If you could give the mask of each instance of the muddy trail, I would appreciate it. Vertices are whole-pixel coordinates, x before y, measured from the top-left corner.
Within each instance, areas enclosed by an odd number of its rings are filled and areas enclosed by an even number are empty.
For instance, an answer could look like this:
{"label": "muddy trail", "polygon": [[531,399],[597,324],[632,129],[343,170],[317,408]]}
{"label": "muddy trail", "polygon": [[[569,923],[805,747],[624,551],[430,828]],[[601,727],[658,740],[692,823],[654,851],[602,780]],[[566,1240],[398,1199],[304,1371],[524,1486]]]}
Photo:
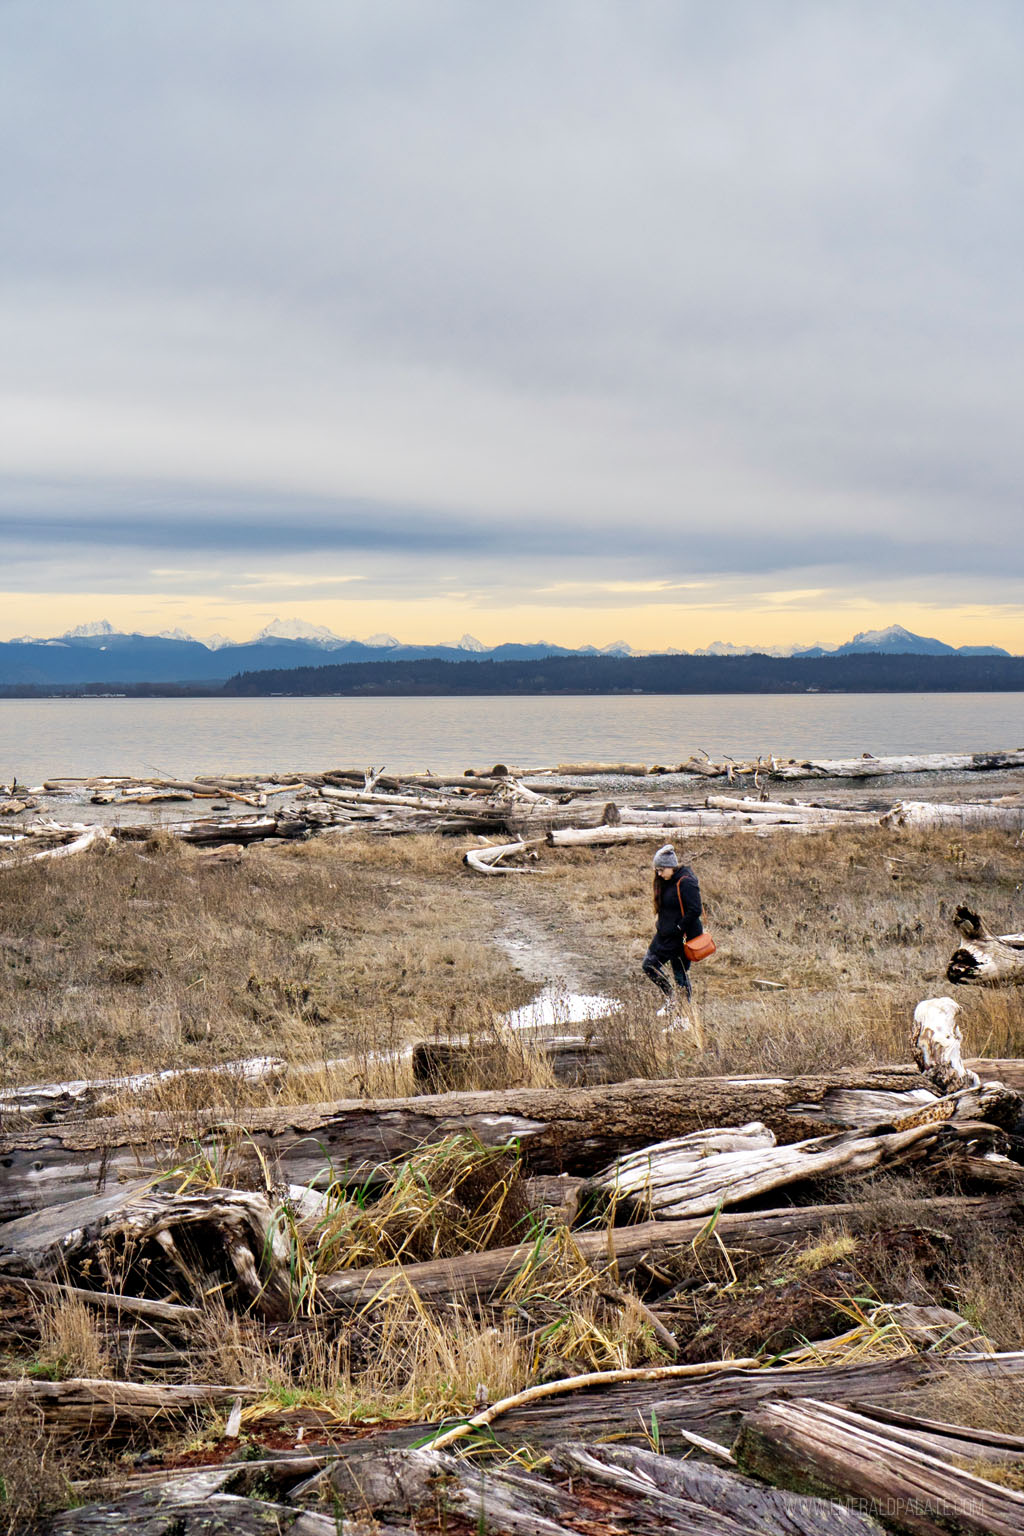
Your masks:
{"label": "muddy trail", "polygon": [[482,883],[474,887],[481,911],[480,927],[526,981],[540,989],[549,986],[572,993],[608,992],[617,996],[638,970],[638,957],[606,942],[592,925],[567,908],[562,893],[539,878],[525,877]]}

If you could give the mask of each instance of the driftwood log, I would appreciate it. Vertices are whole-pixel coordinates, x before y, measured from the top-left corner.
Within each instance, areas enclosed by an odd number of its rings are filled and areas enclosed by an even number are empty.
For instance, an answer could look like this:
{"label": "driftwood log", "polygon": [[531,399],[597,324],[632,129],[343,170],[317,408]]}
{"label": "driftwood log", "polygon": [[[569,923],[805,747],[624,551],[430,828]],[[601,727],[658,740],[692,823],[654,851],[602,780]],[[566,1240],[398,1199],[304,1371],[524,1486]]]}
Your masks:
{"label": "driftwood log", "polygon": [[238,1396],[248,1401],[260,1396],[260,1389],[215,1385],[188,1385],[77,1378],[61,1381],[53,1381],[24,1378],[0,1381],[0,1414],[37,1412],[45,1422],[58,1422],[64,1427],[109,1431],[116,1425],[125,1426],[191,1413],[198,1409],[230,1407]]}
{"label": "driftwood log", "polygon": [[928,1448],[914,1446],[907,1436],[895,1437],[881,1424],[842,1407],[799,1398],[791,1402],[771,1402],[745,1418],[735,1452],[741,1466],[755,1474],[815,1494],[850,1500],[895,1528],[919,1536],[937,1536],[952,1530],[966,1536],[1019,1536],[1024,1527],[1024,1494],[951,1467]]}
{"label": "driftwood log", "polygon": [[860,779],[932,772],[983,772],[1024,768],[1024,750],[971,754],[931,754],[879,757],[866,753],[855,759],[825,759],[781,762],[775,758],[759,767],[763,777],[779,780],[814,778],[843,778]]}
{"label": "driftwood log", "polygon": [[323,1183],[342,1175],[355,1178],[426,1143],[458,1133],[474,1136],[490,1147],[518,1141],[528,1173],[594,1173],[620,1153],[707,1127],[763,1121],[783,1144],[801,1140],[821,1127],[820,1110],[826,1095],[838,1088],[901,1091],[921,1084],[913,1068],[897,1067],[800,1078],[706,1078],[627,1082],[581,1089],[527,1089],[432,1095],[384,1101],[351,1100],[253,1110],[242,1119],[225,1121],[222,1111],[196,1117],[187,1140],[177,1118],[154,1112],[6,1133],[0,1140],[0,1222],[54,1204],[88,1195],[194,1155],[200,1146],[224,1156],[229,1147],[238,1161],[268,1160],[289,1184]]}
{"label": "driftwood log", "polygon": [[1024,829],[1024,802],[1016,805],[966,803],[942,804],[931,802],[902,801],[895,804],[881,819],[881,824],[891,829],[903,830],[944,829],[956,831],[979,830],[1002,830],[1017,833]]}
{"label": "driftwood log", "polygon": [[441,1451],[421,1447],[340,1459],[329,1475],[329,1486],[345,1510],[370,1521],[411,1517],[414,1528],[420,1528],[424,1510],[444,1528],[446,1515],[502,1536],[578,1536],[597,1488],[600,1492],[601,1529],[624,1536],[627,1531],[669,1531],[688,1536],[714,1531],[717,1536],[747,1536],[756,1529],[760,1536],[878,1536],[879,1526],[859,1514],[800,1495],[766,1489],[735,1473],[695,1463],[677,1462],[649,1450],[565,1444],[556,1448],[552,1467],[539,1471],[511,1463],[480,1466]]}
{"label": "driftwood log", "polygon": [[[595,1178],[590,1188],[609,1201],[655,1219],[668,1219],[707,1214],[786,1186],[839,1173],[856,1173],[921,1157],[939,1139],[942,1119],[914,1124],[885,1133],[842,1132],[778,1147],[774,1135],[758,1122],[730,1131],[700,1132],[649,1147],[619,1159]],[[939,1100],[936,1108],[913,1113],[905,1118],[913,1122],[920,1115],[942,1114],[943,1119],[951,1117],[955,1104]]]}
{"label": "driftwood log", "polygon": [[[641,1290],[665,1290],[678,1268],[699,1263],[721,1241],[737,1269],[749,1259],[779,1254],[834,1227],[854,1231],[873,1213],[871,1203],[853,1202],[740,1213],[723,1212],[714,1223],[714,1236],[705,1218],[657,1221],[615,1227],[606,1232],[574,1231],[572,1241],[581,1258],[596,1268],[612,1263],[620,1280],[629,1280]],[[336,1307],[360,1307],[385,1295],[412,1291],[426,1304],[446,1304],[465,1297],[485,1303],[495,1300],[515,1281],[534,1273],[541,1284],[551,1251],[532,1242],[446,1259],[411,1264],[344,1270],[319,1277],[319,1297]],[[995,1237],[1009,1236],[1021,1226],[1016,1198],[944,1196],[915,1200],[904,1207],[901,1222],[928,1230],[955,1230],[967,1220],[983,1213]]]}
{"label": "driftwood log", "polygon": [[979,1076],[965,1067],[962,1056],[962,1038],[957,1018],[961,1006],[950,997],[923,999],[915,1008],[914,1019],[916,1029],[914,1041],[915,1060],[923,1075],[932,1082],[940,1093],[946,1095],[965,1089],[975,1089],[981,1086]]}
{"label": "driftwood log", "polygon": [[132,1283],[165,1290],[193,1304],[212,1294],[220,1294],[240,1308],[270,1319],[288,1316],[292,1303],[288,1272],[289,1249],[279,1214],[262,1195],[228,1188],[172,1194],[141,1187],[120,1196],[89,1197],[14,1221],[0,1228],[0,1269],[40,1279],[99,1280],[106,1291]]}
{"label": "driftwood log", "polygon": [[964,904],[956,909],[952,925],[963,935],[963,943],[954,953],[947,966],[947,977],[952,983],[1021,984],[1024,980],[1024,934],[1017,933],[997,936],[990,933],[979,914]]}

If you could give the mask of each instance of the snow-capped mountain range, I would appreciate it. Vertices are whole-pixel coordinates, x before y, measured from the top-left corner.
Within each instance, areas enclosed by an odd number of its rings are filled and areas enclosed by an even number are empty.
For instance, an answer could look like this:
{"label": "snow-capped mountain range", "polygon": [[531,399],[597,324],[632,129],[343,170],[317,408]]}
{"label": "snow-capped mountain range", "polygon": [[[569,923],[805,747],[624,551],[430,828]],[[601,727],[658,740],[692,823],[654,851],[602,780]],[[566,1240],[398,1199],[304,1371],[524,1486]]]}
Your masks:
{"label": "snow-capped mountain range", "polygon": [[[481,662],[565,657],[634,656],[640,654],[625,642],[571,649],[541,641],[488,647],[468,633],[452,644],[404,645],[393,634],[379,633],[360,640],[336,634],[327,627],[293,619],[274,619],[249,641],[240,643],[218,634],[199,639],[178,628],[154,635],[120,633],[106,619],[79,625],[54,638],[23,637],[0,644],[0,686],[115,683],[219,683],[238,673],[352,662],[444,660]],[[841,646],[773,647],[740,646],[721,640],[690,653],[674,647],[659,654],[731,657],[755,654],[800,658],[861,655],[873,653],[933,656],[1005,656],[1009,653],[996,646],[950,646],[941,641],[916,635],[898,625],[882,630],[863,632]]]}

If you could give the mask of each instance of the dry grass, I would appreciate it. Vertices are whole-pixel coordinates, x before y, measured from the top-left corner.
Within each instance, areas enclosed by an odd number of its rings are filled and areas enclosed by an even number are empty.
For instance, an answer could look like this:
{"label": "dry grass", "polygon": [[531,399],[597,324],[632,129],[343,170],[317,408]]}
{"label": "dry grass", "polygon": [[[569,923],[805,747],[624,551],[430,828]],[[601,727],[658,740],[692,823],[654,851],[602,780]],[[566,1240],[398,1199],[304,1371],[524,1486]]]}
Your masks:
{"label": "dry grass", "polygon": [[[641,849],[553,851],[545,860],[546,904],[564,909],[591,937],[594,952],[614,959],[619,977],[614,989],[628,1007],[605,1033],[646,1076],[661,1070],[714,1074],[735,1072],[796,1073],[907,1060],[913,1009],[921,998],[950,991],[944,969],[957,942],[949,918],[962,900],[981,910],[995,932],[1024,928],[1021,851],[1010,834],[980,833],[951,841],[942,833],[903,834],[838,831],[809,838],[738,834],[676,845],[698,871],[705,903],[705,919],[720,948],[714,959],[692,969],[698,1042],[678,1033],[664,1040],[652,1016],[660,1000],[648,982],[635,979],[652,927],[649,872]],[[1017,990],[958,989],[966,1055],[1024,1056],[1024,1008]],[[760,991],[758,980],[781,983],[782,991]]]}
{"label": "dry grass", "polygon": [[80,1473],[82,1458],[80,1449],[48,1431],[36,1415],[8,1413],[4,1419],[0,1447],[0,1536],[24,1536],[42,1519],[67,1506],[72,1497],[71,1481]]}
{"label": "dry grass", "polygon": [[[305,1100],[364,1094],[395,1096],[412,1091],[407,1044],[418,1037],[452,1037],[480,1045],[458,1085],[489,1087],[544,1079],[538,1059],[495,1027],[497,1019],[534,992],[495,940],[500,928],[541,935],[551,981],[563,981],[565,954],[627,1005],[603,1038],[625,1075],[799,1071],[906,1059],[910,1016],[919,998],[948,990],[943,970],[955,943],[948,915],[966,899],[999,930],[1021,928],[1020,851],[1006,834],[906,835],[838,831],[811,838],[732,836],[694,842],[691,851],[720,953],[695,969],[694,1034],[663,1035],[653,1013],[660,999],[638,969],[652,926],[646,849],[545,850],[540,874],[514,882],[483,882],[462,869],[456,840],[423,835],[392,840],[358,837],[252,849],[236,864],[213,863],[166,838],[80,858],[0,871],[4,924],[0,944],[0,1081],[85,1077],[230,1061],[267,1053],[295,1068],[287,1080],[254,1086],[229,1075],[164,1084],[149,1101],[178,1113],[201,1102],[232,1110],[280,1096]],[[969,1054],[1024,1055],[1024,1017],[1017,992],[962,989],[964,1040]],[[760,979],[782,983],[782,992],[758,990]]]}
{"label": "dry grass", "polygon": [[[529,993],[484,935],[476,938],[471,888],[458,880],[456,850],[436,837],[388,841],[351,839],[251,850],[236,864],[213,864],[166,838],[77,858],[0,871],[3,930],[0,947],[0,1075],[9,1082],[103,1076],[275,1054],[323,1073],[325,1088],[408,1086],[393,1058],[412,1035],[451,1027],[463,1012],[497,1014],[524,1001]],[[209,1083],[221,1101],[238,1102],[240,1085]],[[342,1055],[354,1059],[341,1075],[324,1064]]]}
{"label": "dry grass", "polygon": [[401,1164],[388,1188],[373,1203],[344,1192],[330,1203],[328,1213],[317,1226],[315,1263],[319,1273],[344,1268],[421,1261],[480,1251],[520,1240],[526,1222],[528,1207],[518,1155],[511,1150],[485,1148],[469,1138],[454,1136],[420,1150]]}
{"label": "dry grass", "polygon": [[44,1373],[56,1379],[86,1378],[97,1379],[111,1375],[110,1363],[102,1329],[96,1311],[75,1298],[65,1297],[32,1304],[39,1336],[37,1363]]}

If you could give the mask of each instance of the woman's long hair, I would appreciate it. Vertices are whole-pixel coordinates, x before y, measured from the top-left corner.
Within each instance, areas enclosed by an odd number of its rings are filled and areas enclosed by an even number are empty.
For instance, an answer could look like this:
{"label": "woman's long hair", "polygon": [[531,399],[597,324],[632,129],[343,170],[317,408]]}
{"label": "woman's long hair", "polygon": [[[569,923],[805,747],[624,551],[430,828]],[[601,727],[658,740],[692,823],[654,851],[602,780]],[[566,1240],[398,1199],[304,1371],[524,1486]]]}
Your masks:
{"label": "woman's long hair", "polygon": [[670,882],[664,881],[655,870],[653,881],[653,908],[655,915],[659,915],[664,892]]}

